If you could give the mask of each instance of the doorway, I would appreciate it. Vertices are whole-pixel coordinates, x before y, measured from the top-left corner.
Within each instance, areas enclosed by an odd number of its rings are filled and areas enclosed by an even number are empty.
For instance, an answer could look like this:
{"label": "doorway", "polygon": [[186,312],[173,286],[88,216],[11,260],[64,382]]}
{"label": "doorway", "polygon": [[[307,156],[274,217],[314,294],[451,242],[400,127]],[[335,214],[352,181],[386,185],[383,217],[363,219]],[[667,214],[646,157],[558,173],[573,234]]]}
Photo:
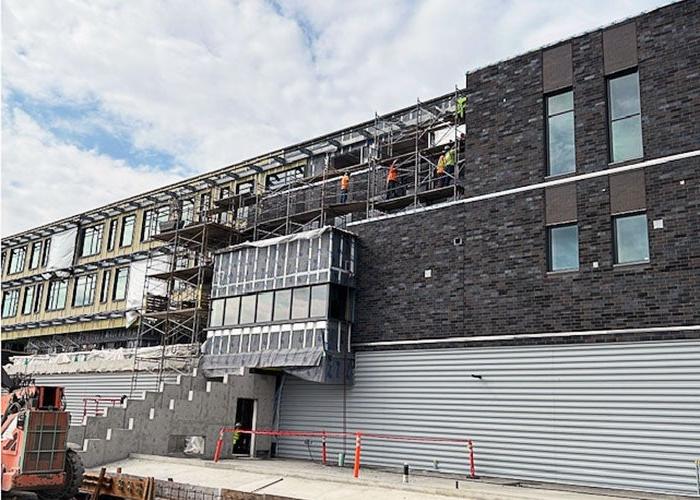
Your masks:
{"label": "doorway", "polygon": [[[245,430],[255,430],[255,400],[253,399],[238,398],[237,400],[236,415],[235,422],[241,424],[241,428]],[[251,456],[253,437],[251,434],[244,433],[246,434],[240,434],[239,438],[234,446],[232,451],[234,455],[242,455]]]}

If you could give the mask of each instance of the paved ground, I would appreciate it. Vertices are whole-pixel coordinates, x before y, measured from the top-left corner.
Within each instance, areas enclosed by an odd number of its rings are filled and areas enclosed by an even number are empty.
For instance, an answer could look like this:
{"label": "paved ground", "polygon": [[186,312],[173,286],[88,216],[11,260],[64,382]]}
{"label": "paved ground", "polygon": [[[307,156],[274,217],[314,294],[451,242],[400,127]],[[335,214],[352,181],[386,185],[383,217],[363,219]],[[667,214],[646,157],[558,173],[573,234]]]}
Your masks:
{"label": "paved ground", "polygon": [[134,455],[129,459],[107,465],[108,472],[121,466],[124,473],[165,479],[202,486],[271,494],[309,500],[366,500],[378,498],[384,500],[435,500],[449,498],[467,498],[475,500],[586,500],[600,499],[617,500],[630,497],[591,494],[560,490],[497,484],[492,482],[460,480],[457,489],[455,479],[412,475],[409,484],[403,484],[401,474],[368,469],[361,470],[360,479],[354,479],[350,468],[327,467],[305,461],[287,460],[227,460],[217,463],[193,459],[172,458],[143,455]]}

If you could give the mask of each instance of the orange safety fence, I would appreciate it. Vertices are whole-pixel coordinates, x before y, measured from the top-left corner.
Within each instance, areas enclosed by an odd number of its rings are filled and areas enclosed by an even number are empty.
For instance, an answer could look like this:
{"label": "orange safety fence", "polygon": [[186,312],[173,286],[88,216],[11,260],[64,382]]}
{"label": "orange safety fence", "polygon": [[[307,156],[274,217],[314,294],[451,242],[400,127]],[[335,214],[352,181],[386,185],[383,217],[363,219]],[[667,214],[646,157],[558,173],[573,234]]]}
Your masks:
{"label": "orange safety fence", "polygon": [[436,443],[445,443],[462,445],[466,447],[469,455],[469,478],[476,479],[473,439],[453,438],[434,436],[415,436],[395,434],[364,432],[313,431],[279,430],[262,429],[258,430],[238,429],[234,427],[222,427],[219,432],[214,455],[215,463],[220,460],[223,449],[224,434],[237,432],[241,434],[281,437],[321,437],[321,460],[323,465],[327,465],[327,438],[355,437],[355,443],[353,476],[358,479],[361,459],[362,440],[383,440],[409,442]]}
{"label": "orange safety fence", "polygon": [[[95,416],[99,416],[103,415],[105,407],[111,406],[113,407],[121,404],[123,397],[101,397],[97,397],[87,398],[83,398],[83,417],[88,416],[90,411]],[[101,404],[105,404],[103,408],[99,408]]]}

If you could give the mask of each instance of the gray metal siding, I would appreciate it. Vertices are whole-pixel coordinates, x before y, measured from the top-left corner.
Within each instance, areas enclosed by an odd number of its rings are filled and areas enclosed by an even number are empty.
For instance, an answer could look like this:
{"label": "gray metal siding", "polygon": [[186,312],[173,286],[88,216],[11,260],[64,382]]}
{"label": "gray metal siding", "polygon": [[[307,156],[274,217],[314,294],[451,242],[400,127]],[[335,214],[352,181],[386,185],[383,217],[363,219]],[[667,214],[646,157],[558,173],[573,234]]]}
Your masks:
{"label": "gray metal siding", "polygon": [[[473,438],[475,446],[477,474],[598,486],[692,493],[696,490],[693,460],[700,457],[700,341],[465,349],[431,349],[357,353],[355,385],[347,388],[346,411],[347,430],[403,434]],[[289,378],[284,389],[280,415],[280,429],[343,430],[343,388]],[[363,442],[362,463],[397,466],[406,461],[417,467],[432,468],[437,459],[441,470],[467,474],[468,456],[465,448],[459,445],[406,443],[389,441],[367,441]],[[309,458],[304,440],[281,440],[278,450],[281,456]],[[334,457],[343,445],[337,440],[330,440],[329,456]],[[346,444],[347,459],[351,463],[354,444],[350,437]],[[317,460],[319,444],[316,438],[310,447]]]}
{"label": "gray metal siding", "polygon": [[[73,425],[81,422],[83,411],[83,398],[92,398],[98,395],[104,397],[120,397],[125,394],[129,395],[132,377],[132,372],[115,372],[111,373],[77,373],[69,374],[37,375],[35,379],[37,384],[63,386],[65,390],[66,409],[71,413]],[[157,390],[157,374],[140,373],[137,378],[136,391]],[[167,382],[175,382],[176,374],[164,374],[163,380]]]}

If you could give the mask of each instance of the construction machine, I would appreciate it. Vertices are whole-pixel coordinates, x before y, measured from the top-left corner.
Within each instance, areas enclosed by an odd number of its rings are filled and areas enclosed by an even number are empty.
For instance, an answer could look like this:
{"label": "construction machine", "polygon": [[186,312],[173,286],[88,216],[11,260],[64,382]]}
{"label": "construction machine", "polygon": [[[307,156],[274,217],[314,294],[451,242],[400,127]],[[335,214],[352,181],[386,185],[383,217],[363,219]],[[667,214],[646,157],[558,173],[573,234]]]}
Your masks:
{"label": "construction machine", "polygon": [[1,437],[2,457],[2,492],[9,495],[21,492],[35,492],[40,499],[70,499],[76,495],[82,482],[84,469],[79,455],[67,446],[67,438],[70,419],[70,414],[65,410],[63,387],[33,385],[31,380],[10,378],[3,367],[2,372],[2,433]]}

